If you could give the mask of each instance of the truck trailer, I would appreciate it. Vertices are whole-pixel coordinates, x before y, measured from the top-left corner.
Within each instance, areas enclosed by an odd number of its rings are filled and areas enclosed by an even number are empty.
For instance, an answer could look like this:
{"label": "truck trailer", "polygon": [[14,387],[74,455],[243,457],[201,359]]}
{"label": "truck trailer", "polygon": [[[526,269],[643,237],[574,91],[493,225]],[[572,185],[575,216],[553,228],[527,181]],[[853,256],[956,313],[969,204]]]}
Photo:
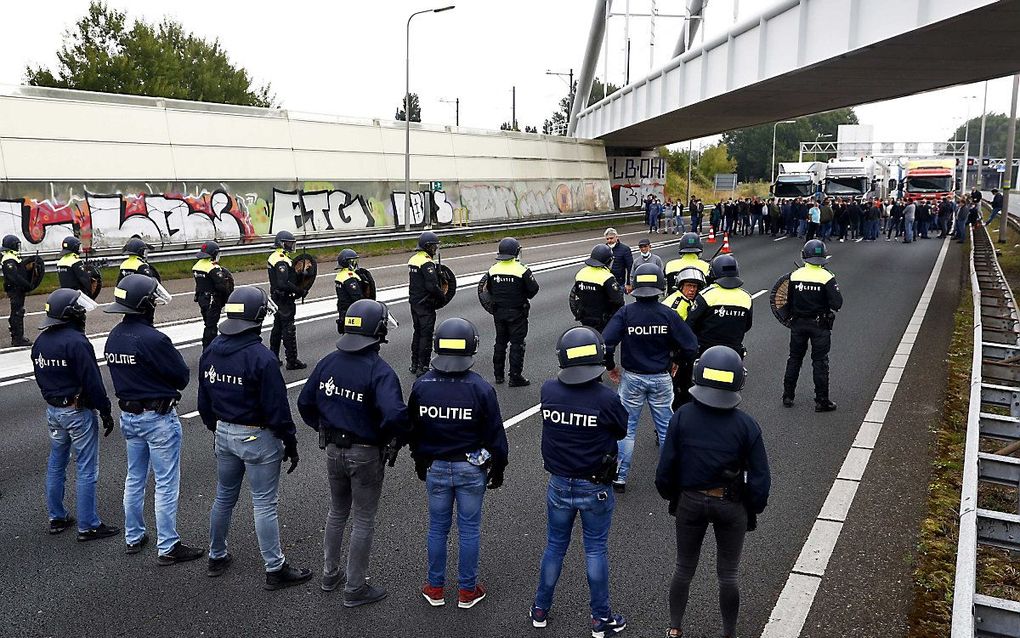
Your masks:
{"label": "truck trailer", "polygon": [[902,188],[905,198],[910,201],[931,200],[952,196],[956,189],[956,160],[951,158],[944,159],[931,159],[911,160],[907,162]]}
{"label": "truck trailer", "polygon": [[826,166],[824,162],[780,162],[779,167],[779,174],[772,188],[773,196],[781,198],[812,197],[821,192],[822,185],[825,175]]}

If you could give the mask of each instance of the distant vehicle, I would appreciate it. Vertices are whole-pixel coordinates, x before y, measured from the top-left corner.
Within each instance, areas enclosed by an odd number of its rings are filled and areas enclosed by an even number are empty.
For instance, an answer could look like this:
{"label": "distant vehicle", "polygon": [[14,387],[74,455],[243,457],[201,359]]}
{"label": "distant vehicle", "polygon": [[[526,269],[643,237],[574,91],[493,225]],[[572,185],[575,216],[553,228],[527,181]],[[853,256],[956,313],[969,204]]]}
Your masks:
{"label": "distant vehicle", "polygon": [[890,186],[889,181],[889,170],[887,164],[872,157],[846,158],[829,160],[826,168],[823,191],[827,196],[834,197],[869,198],[885,198],[888,194]]}
{"label": "distant vehicle", "polygon": [[934,159],[912,160],[907,162],[905,177],[903,181],[904,196],[908,201],[931,200],[954,195],[956,188],[956,159]]}
{"label": "distant vehicle", "polygon": [[773,195],[780,198],[811,197],[821,192],[822,185],[825,175],[826,166],[824,162],[780,162],[779,167],[779,174],[772,189]]}

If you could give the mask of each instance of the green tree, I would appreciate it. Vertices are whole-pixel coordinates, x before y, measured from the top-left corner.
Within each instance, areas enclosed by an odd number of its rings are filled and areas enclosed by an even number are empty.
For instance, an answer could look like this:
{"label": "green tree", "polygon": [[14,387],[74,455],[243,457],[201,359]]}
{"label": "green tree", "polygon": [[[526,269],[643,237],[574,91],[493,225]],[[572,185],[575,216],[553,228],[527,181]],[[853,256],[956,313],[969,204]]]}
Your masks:
{"label": "green tree", "polygon": [[501,131],[520,131],[519,127],[516,123],[504,122],[499,127]]}
{"label": "green tree", "polygon": [[[578,87],[576,80],[566,96],[559,101],[559,109],[543,122],[542,132],[548,134],[565,135],[574,93]],[[596,77],[593,81],[591,94],[587,103],[588,106],[600,101],[606,97],[606,88],[609,95],[620,89],[611,83],[605,85]]]}
{"label": "green tree", "polygon": [[[773,123],[726,132],[722,136],[722,143],[726,145],[732,158],[736,160],[736,169],[742,181],[770,179],[772,172],[770,164],[772,155]],[[835,141],[839,124],[859,124],[858,117],[851,107],[798,118],[791,124],[780,124],[776,130],[776,162],[797,161],[800,141],[814,141],[821,135],[832,135],[831,140]]]}
{"label": "green tree", "polygon": [[[986,117],[985,138],[985,148],[984,157],[1002,158],[1006,157],[1006,149],[1009,125],[1009,117],[1002,113],[988,113]],[[947,141],[959,141],[968,140],[969,154],[974,157],[980,155],[979,151],[981,124],[981,117],[978,116],[961,125]],[[969,126],[969,136],[966,130]]]}
{"label": "green tree", "polygon": [[737,161],[729,155],[728,147],[724,144],[719,144],[706,148],[701,153],[697,165],[699,174],[706,178],[709,181],[714,180],[715,175],[721,173],[733,173],[737,167]]}
{"label": "green tree", "polygon": [[[411,122],[421,122],[421,112],[419,98],[416,93],[410,93],[409,95]],[[404,103],[402,98],[401,103],[396,112],[395,119],[399,121],[404,121],[405,119]]]}
{"label": "green tree", "polygon": [[180,24],[167,18],[156,25],[137,20],[129,27],[126,13],[111,9],[103,2],[94,1],[90,5],[87,14],[65,32],[55,71],[42,67],[26,67],[25,80],[29,85],[121,94],[138,95],[262,107],[272,107],[275,100],[268,84],[256,88],[246,70],[233,65],[217,39],[209,42],[186,32]]}

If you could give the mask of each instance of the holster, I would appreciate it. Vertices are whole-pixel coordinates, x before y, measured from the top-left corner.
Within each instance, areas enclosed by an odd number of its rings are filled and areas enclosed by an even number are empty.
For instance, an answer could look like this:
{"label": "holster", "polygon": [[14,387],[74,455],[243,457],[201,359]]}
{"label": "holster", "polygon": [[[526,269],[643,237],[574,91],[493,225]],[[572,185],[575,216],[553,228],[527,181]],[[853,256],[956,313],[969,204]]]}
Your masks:
{"label": "holster", "polygon": [[610,485],[617,478],[618,474],[617,455],[608,453],[603,456],[602,462],[599,468],[589,479],[592,483]]}

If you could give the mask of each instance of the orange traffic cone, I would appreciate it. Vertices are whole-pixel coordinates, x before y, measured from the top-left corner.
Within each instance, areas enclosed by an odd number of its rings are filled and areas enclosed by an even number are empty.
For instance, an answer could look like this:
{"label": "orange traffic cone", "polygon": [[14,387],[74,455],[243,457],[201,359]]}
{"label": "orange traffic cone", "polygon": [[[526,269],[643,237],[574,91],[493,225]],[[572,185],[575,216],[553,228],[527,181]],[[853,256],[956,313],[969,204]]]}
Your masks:
{"label": "orange traffic cone", "polygon": [[723,240],[723,244],[721,250],[721,254],[731,254],[731,250],[730,248],[728,232],[724,232]]}
{"label": "orange traffic cone", "polygon": [[714,232],[714,228],[710,227],[710,232],[707,241],[707,243],[716,243],[715,235]]}

